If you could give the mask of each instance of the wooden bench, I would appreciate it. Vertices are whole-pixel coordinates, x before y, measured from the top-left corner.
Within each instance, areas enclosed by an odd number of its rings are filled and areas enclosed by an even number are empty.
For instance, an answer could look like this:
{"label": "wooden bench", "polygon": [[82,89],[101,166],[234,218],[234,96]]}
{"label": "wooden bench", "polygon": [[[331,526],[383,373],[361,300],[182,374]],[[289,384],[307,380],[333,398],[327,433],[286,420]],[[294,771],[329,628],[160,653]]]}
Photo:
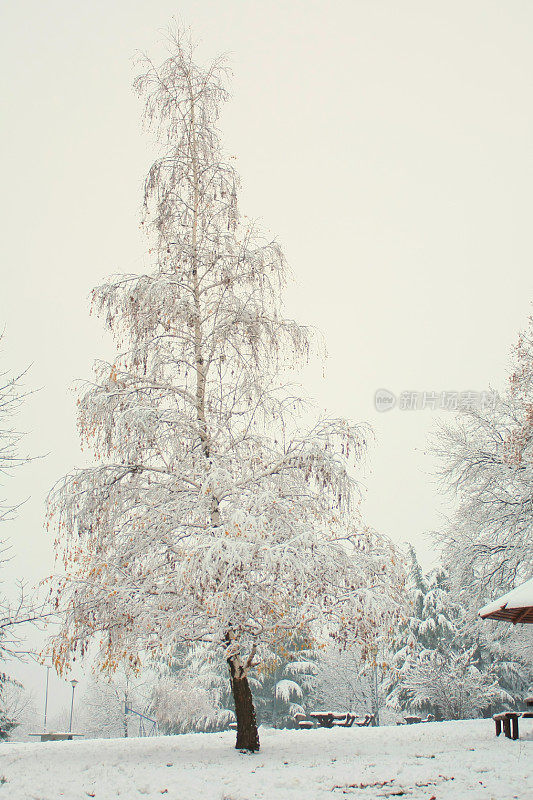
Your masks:
{"label": "wooden bench", "polygon": [[74,737],[83,737],[84,734],[69,732],[48,732],[44,731],[40,733],[30,733],[29,736],[36,736],[40,737],[41,742],[73,740]]}
{"label": "wooden bench", "polygon": [[344,719],[333,719],[333,727],[352,727],[356,719],[355,715],[347,713]]}
{"label": "wooden bench", "polygon": [[421,724],[434,721],[435,717],[431,714],[428,714],[426,718],[422,718],[418,716],[405,716],[403,721],[399,721],[395,724],[400,725]]}
{"label": "wooden bench", "polygon": [[307,715],[304,713],[295,713],[292,718],[297,725],[299,729],[306,730],[311,729],[315,727],[314,723],[310,720],[307,719]]}
{"label": "wooden bench", "polygon": [[356,725],[359,727],[365,727],[369,726],[373,723],[374,719],[374,715],[372,714],[366,714],[364,718],[365,719],[354,720]]}

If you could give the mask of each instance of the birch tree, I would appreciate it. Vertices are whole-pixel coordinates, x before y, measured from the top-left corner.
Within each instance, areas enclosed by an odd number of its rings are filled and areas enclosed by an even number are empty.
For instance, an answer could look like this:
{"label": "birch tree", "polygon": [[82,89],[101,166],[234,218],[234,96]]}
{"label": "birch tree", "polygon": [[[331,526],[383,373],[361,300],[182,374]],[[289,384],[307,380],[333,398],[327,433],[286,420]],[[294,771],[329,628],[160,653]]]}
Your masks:
{"label": "birch tree", "polygon": [[[0,525],[9,524],[20,506],[3,497],[4,480],[12,476],[14,468],[20,467],[31,459],[20,454],[20,444],[23,436],[12,423],[28,393],[22,388],[22,381],[26,373],[26,369],[17,375],[7,371],[0,372],[0,493]],[[22,659],[28,654],[22,633],[24,625],[38,623],[43,617],[42,605],[33,597],[28,595],[26,584],[22,581],[17,581],[15,588],[7,591],[3,586],[0,592],[0,664],[5,660]],[[18,715],[19,703],[13,702],[22,686],[0,669],[0,739],[7,738],[10,730],[17,726],[16,711]],[[0,570],[4,569],[11,556],[9,542],[0,538]],[[0,345],[3,344],[3,334],[0,334]]]}
{"label": "birch tree", "polygon": [[258,226],[238,214],[239,177],[221,145],[216,121],[227,95],[227,69],[223,58],[199,67],[191,43],[180,33],[172,36],[170,56],[159,66],[146,59],[134,87],[145,100],[146,121],[161,150],[145,181],[143,223],[152,243],[153,263],[145,275],[119,275],[93,291],[94,306],[118,342],[115,362],[96,364],[94,381],[85,386],[78,401],[81,439],[95,451],[96,465],[67,475],[50,494],[50,513],[58,522],[57,547],[64,561],[65,574],[57,580],[55,602],[65,621],[54,647],[55,664],[61,670],[97,636],[102,669],[112,669],[123,659],[135,666],[144,657],[162,657],[183,642],[221,648],[229,666],[237,720],[237,747],[255,752],[260,745],[248,676],[250,669],[290,634],[311,629],[317,638],[371,638],[374,620],[389,611],[397,586],[393,547],[384,539],[361,527],[357,514],[357,489],[350,470],[365,448],[365,430],[340,419],[321,419],[306,433],[298,427],[301,399],[286,383],[287,370],[309,357],[310,330],[283,316],[279,300],[287,273],[281,246],[265,237]]}
{"label": "birch tree", "polygon": [[452,488],[458,498],[458,510],[449,529],[440,536],[446,562],[450,564],[459,584],[471,598],[474,588],[477,603],[482,604],[530,577],[533,571],[533,497],[532,493],[533,477],[533,319],[529,318],[528,328],[521,335],[513,355],[513,365],[506,391],[495,396],[494,405],[486,409],[471,409],[463,411],[455,423],[444,428],[437,445],[437,452],[441,460],[441,476],[445,485]]}
{"label": "birch tree", "polygon": [[[29,459],[20,455],[19,446],[23,435],[12,424],[12,419],[20,409],[24,399],[27,395],[20,385],[26,370],[15,376],[6,370],[0,373],[0,491],[3,491],[4,478],[11,476],[13,469],[24,464]],[[10,520],[17,507],[7,501],[4,497],[0,496],[0,523]],[[3,333],[0,333],[0,347],[3,343]]]}

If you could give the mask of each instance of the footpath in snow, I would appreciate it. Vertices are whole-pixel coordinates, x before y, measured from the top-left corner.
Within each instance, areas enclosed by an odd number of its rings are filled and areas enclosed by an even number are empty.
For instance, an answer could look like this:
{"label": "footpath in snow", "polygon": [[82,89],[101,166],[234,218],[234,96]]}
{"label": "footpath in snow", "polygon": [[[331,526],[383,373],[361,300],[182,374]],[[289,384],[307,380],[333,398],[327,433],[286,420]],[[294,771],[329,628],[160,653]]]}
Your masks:
{"label": "footpath in snow", "polygon": [[373,799],[402,796],[407,800],[533,800],[533,733],[523,724],[519,742],[495,737],[491,719],[394,727],[297,731],[261,730],[261,752],[248,756],[233,750],[234,733],[196,734],[158,738],[1,744],[0,800],[110,800],[114,798],[172,800],[317,800],[349,798]]}

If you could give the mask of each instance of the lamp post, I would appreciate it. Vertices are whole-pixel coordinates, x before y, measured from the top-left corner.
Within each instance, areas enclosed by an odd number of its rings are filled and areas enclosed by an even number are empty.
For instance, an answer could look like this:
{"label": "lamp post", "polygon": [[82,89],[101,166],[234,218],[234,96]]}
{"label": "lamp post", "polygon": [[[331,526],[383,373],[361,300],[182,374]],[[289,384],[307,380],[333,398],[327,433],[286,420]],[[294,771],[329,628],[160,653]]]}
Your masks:
{"label": "lamp post", "polygon": [[71,707],[70,714],[69,733],[73,732],[72,731],[73,708],[74,700],[74,694],[75,688],[78,683],[77,679],[72,679],[70,682],[72,686],[72,692]]}
{"label": "lamp post", "polygon": [[50,666],[47,666],[46,669],[47,670],[46,677],[45,701],[44,710],[44,725],[43,729],[46,733],[47,723],[47,708],[48,698],[49,678]]}

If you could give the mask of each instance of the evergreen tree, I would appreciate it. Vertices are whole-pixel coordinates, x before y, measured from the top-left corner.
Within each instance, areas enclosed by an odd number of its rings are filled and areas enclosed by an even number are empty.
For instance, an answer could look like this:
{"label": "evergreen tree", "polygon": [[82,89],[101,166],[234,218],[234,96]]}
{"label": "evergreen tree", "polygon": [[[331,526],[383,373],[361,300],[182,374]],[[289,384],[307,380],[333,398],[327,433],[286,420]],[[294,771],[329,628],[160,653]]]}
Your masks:
{"label": "evergreen tree", "polygon": [[295,637],[290,637],[274,649],[267,660],[256,668],[253,675],[256,682],[255,696],[257,701],[258,720],[264,725],[276,728],[295,727],[294,717],[295,713],[305,713],[307,701],[315,684],[317,653],[313,648],[310,639],[301,634]]}
{"label": "evergreen tree", "polygon": [[[162,729],[169,733],[184,733],[190,731],[213,731],[226,729],[235,719],[235,707],[227,677],[227,667],[222,662],[203,653],[202,648],[190,648],[182,647],[177,649],[174,658],[161,669],[160,679],[154,692],[153,709],[161,722]],[[248,678],[253,692],[258,724],[277,728],[294,727],[294,713],[305,711],[303,706],[312,686],[316,669],[315,663],[316,655],[307,639],[300,636],[289,638],[272,650],[267,659],[250,670]]]}
{"label": "evergreen tree", "polygon": [[408,583],[408,603],[405,622],[400,628],[395,645],[395,653],[389,680],[389,703],[400,710],[414,710],[433,714],[437,719],[448,718],[458,719],[490,713],[496,707],[513,702],[513,697],[505,690],[505,682],[498,681],[505,664],[488,657],[479,637],[474,635],[470,621],[469,610],[453,596],[447,571],[440,566],[423,575],[414,548],[409,550],[411,565]]}
{"label": "evergreen tree", "polygon": [[[181,645],[177,647],[173,657],[160,667],[159,678],[152,694],[151,711],[157,719],[161,730],[168,734],[179,734],[191,732],[212,732],[227,729],[229,724],[235,721],[234,703],[228,678],[227,665],[200,646],[189,647]],[[249,678],[252,689],[256,689],[252,674]]]}

